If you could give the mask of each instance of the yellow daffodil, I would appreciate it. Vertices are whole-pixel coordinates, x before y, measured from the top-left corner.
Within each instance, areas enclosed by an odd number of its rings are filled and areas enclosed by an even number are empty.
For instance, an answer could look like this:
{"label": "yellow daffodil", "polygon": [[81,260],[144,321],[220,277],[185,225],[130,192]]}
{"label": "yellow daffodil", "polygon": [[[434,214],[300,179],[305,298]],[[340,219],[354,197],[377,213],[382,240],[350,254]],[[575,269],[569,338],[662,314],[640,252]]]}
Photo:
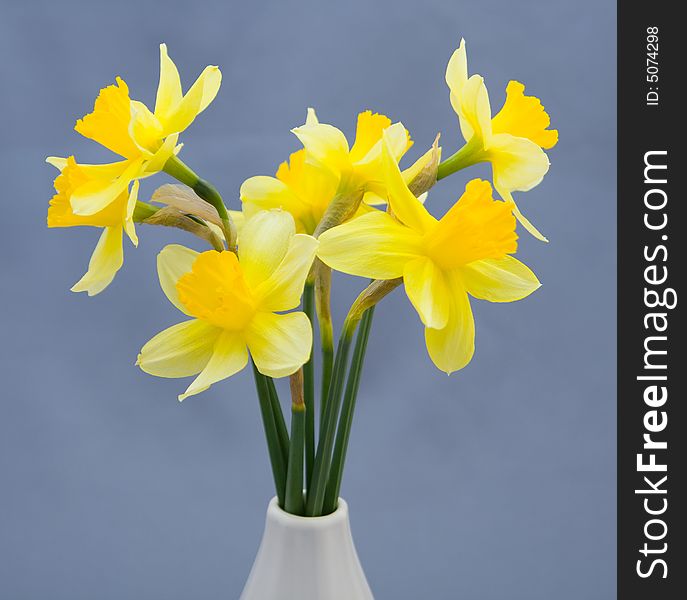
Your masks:
{"label": "yellow daffodil", "polygon": [[382,132],[386,131],[393,157],[398,162],[412,144],[409,133],[400,122],[392,124],[391,120],[384,115],[367,111],[360,113],[357,122],[355,142],[350,148],[344,133],[332,125],[320,123],[317,118],[313,109],[309,109],[305,124],[292,130],[304,146],[307,159],[316,163],[329,170],[337,180],[339,191],[350,189],[359,189],[385,197],[384,183],[381,174],[381,146]]}
{"label": "yellow daffodil", "polygon": [[[385,195],[380,174],[381,132],[388,129],[395,156],[398,161],[412,144],[408,133],[400,123],[392,124],[388,117],[367,110],[358,115],[355,143],[350,150],[344,134],[332,125],[320,124],[313,109],[308,109],[306,124],[293,130],[306,147],[290,155],[289,161],[280,164],[275,177],[263,176],[251,177],[243,183],[240,193],[244,213],[248,216],[259,210],[282,207],[293,215],[299,232],[314,233],[328,206],[339,190],[346,192],[346,187],[363,190],[366,204],[377,204],[383,201],[379,194]],[[430,152],[408,170],[410,176],[417,173],[430,158]],[[366,211],[364,203],[357,215]]]}
{"label": "yellow daffodil", "polygon": [[462,198],[439,220],[434,218],[408,188],[385,139],[383,158],[388,200],[393,215],[379,211],[371,212],[321,234],[318,255],[331,268],[353,275],[384,280],[402,278],[407,295],[425,326],[426,344],[431,358],[438,368],[448,373],[461,369],[470,361],[474,351],[474,323],[468,295],[493,302],[511,302],[527,296],[539,287],[539,281],[529,268],[512,256],[518,247],[511,202],[493,200],[490,183],[480,180],[469,181]]}
{"label": "yellow daffodil", "polygon": [[93,214],[76,214],[70,201],[73,190],[80,187],[98,186],[103,182],[110,182],[126,170],[126,165],[122,163],[103,165],[79,165],[72,156],[65,161],[55,163],[61,170],[54,183],[56,192],[50,202],[47,219],[48,227],[63,227],[86,226],[98,227],[104,229],[90,260],[87,273],[72,287],[72,291],[86,291],[89,296],[95,295],[107,287],[123,264],[123,233],[126,233],[135,246],[138,242],[133,221],[133,213],[137,200],[139,182],[135,181],[129,193],[128,186],[117,188],[117,194],[111,202]]}
{"label": "yellow daffodil", "polygon": [[[130,98],[127,84],[118,76],[115,84],[102,89],[94,104],[94,111],[76,122],[75,130],[84,136],[97,142],[126,160],[103,167],[111,170],[113,177],[100,179],[72,188],[70,200],[73,212],[78,215],[94,215],[116,200],[124,189],[135,179],[151,175],[162,170],[168,159],[181,148],[177,144],[179,133],[186,129],[216,96],[221,82],[221,73],[216,66],[207,66],[187,93],[183,94],[178,70],[168,55],[166,45],[160,44],[160,76],[155,106],[152,112],[142,103]],[[59,165],[65,161],[61,158],[49,157],[48,162]]]}
{"label": "yellow daffodil", "polygon": [[167,246],[158,256],[158,271],[161,287],[170,301],[191,319],[163,331],[150,340],[141,350],[137,363],[146,373],[162,377],[184,377],[198,375],[179,399],[199,393],[214,383],[235,374],[246,366],[249,352],[258,370],[265,375],[276,377],[291,375],[309,359],[312,342],[312,331],[309,319],[303,312],[280,313],[296,308],[300,301],[307,275],[319,244],[312,236],[295,233],[295,224],[291,215],[283,210],[260,211],[251,217],[240,230],[239,253],[208,251],[200,254],[179,245]]}
{"label": "yellow daffodil", "polygon": [[[525,85],[513,80],[507,86],[505,103],[497,115],[492,118],[489,96],[482,77],[476,74],[468,76],[467,58],[464,39],[449,61],[446,72],[446,81],[450,89],[450,101],[459,118],[462,133],[468,145],[455,156],[464,165],[480,162],[491,162],[494,186],[504,200],[512,200],[512,191],[528,191],[540,183],[549,168],[549,160],[543,149],[552,148],[558,141],[558,131],[549,129],[550,119],[538,98],[524,95]],[[527,230],[541,240],[547,240],[521,213],[515,205],[514,214]]]}

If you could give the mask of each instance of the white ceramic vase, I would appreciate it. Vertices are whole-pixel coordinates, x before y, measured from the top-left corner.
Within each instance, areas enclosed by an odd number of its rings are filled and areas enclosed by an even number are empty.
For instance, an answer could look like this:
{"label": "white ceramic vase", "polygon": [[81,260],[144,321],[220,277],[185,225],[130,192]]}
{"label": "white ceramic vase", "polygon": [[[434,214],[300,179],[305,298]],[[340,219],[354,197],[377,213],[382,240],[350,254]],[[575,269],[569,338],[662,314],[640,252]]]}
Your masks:
{"label": "white ceramic vase", "polygon": [[264,533],[257,555],[240,600],[373,600],[373,596],[359,561],[351,534],[347,503],[340,499],[338,508],[334,513],[321,517],[300,517],[285,512],[278,505],[277,499],[273,498],[268,507]]}

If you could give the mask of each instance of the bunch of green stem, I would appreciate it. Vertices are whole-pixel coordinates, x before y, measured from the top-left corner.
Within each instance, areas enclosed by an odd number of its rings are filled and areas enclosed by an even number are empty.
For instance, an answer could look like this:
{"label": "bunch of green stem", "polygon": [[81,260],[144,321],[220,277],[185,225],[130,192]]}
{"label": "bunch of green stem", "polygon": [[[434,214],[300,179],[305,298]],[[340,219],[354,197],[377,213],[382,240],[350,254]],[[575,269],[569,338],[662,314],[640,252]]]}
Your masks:
{"label": "bunch of green stem", "polygon": [[[309,361],[290,379],[291,403],[291,420],[289,433],[274,381],[260,372],[252,362],[258,398],[278,502],[283,509],[294,514],[313,517],[329,514],[337,508],[348,446],[366,351],[376,304],[402,283],[401,279],[373,281],[355,300],[345,320],[334,352],[334,331],[330,307],[331,269],[316,258],[311,274],[304,287],[303,308],[313,327],[318,329],[321,360],[319,406],[316,397],[315,347],[311,352]],[[223,224],[223,231],[229,250],[236,251],[236,230],[220,195],[212,185],[199,177],[175,156],[165,164],[165,171],[194,190],[198,196],[216,208]],[[430,173],[426,171],[408,185],[416,197],[426,191],[437,181],[478,161],[480,157],[473,147],[467,145],[442,163],[435,162]],[[348,199],[339,194],[315,232],[316,236],[354,213],[363,197],[360,189],[349,192]],[[140,202],[136,206],[135,220],[146,222],[159,208]]]}

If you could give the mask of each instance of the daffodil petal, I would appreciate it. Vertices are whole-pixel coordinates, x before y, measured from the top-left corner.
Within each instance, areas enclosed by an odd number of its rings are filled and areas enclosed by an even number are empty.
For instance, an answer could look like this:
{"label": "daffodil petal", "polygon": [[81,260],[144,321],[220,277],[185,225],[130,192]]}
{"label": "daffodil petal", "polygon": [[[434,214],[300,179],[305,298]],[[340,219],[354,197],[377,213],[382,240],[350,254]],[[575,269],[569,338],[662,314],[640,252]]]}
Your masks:
{"label": "daffodil petal", "polygon": [[207,66],[179,103],[170,111],[168,116],[161,118],[165,134],[183,132],[195,119],[215,98],[221,85],[221,72],[217,66]]}
{"label": "daffodil petal", "polygon": [[182,87],[178,70],[174,62],[169,57],[166,44],[162,43],[160,46],[160,77],[158,86],[154,113],[159,118],[163,120],[169,117],[171,110],[181,102],[183,95]]}
{"label": "daffodil petal", "polygon": [[389,203],[396,217],[410,228],[420,233],[424,233],[435,225],[436,219],[432,217],[423,205],[407,187],[388,142],[386,131],[383,138],[384,145],[383,150],[383,165]]}
{"label": "daffodil petal", "polygon": [[[468,78],[467,57],[465,45],[465,40],[461,39],[459,47],[452,55],[448,63],[445,76],[445,80],[451,92],[451,99],[453,102],[453,96],[460,97],[460,93]],[[454,106],[454,110],[459,113],[458,109]]]}
{"label": "daffodil petal", "polygon": [[134,180],[127,202],[125,219],[124,222],[124,230],[134,246],[138,246],[138,237],[135,228],[135,224],[133,220],[133,214],[138,200],[139,182]]}
{"label": "daffodil petal", "polygon": [[281,262],[267,280],[266,280],[255,289],[254,293],[260,300],[260,305],[264,310],[275,311],[284,311],[294,309],[300,302],[305,282],[309,272],[318,247],[318,240],[309,235],[297,234],[291,238],[288,251]]}
{"label": "daffodil petal", "polygon": [[253,176],[242,183],[240,190],[240,199],[244,205],[250,204],[253,210],[267,210],[275,208],[282,209],[294,214],[299,214],[303,209],[303,203],[291,190],[285,183],[274,177],[266,176]]}
{"label": "daffodil petal", "polygon": [[325,232],[319,238],[320,244],[318,255],[323,262],[332,268],[347,274],[378,279],[391,279],[402,276],[407,263],[422,255],[422,236],[411,229],[402,225],[388,214],[375,210]]}
{"label": "daffodil petal", "polygon": [[343,133],[333,125],[318,123],[310,125],[307,124],[292,130],[301,142],[309,156],[329,168],[333,171],[339,173],[350,166],[348,143]]}
{"label": "daffodil petal", "polygon": [[295,225],[293,217],[287,212],[280,210],[260,211],[247,220],[241,230],[241,235],[238,241],[240,262],[243,274],[250,287],[255,288],[271,276],[282,261],[288,250],[291,239],[295,233]]}
{"label": "daffodil petal", "polygon": [[258,369],[262,374],[272,377],[284,377],[292,374],[309,359],[312,345],[312,328],[309,320],[305,313],[299,312],[280,314],[261,312],[256,315],[246,333],[246,340],[252,357]]}
{"label": "daffodil petal", "polygon": [[181,401],[188,397],[199,393],[209,388],[212,384],[229,377],[243,369],[248,361],[248,355],[246,344],[241,335],[231,331],[224,331],[216,339],[212,352],[212,356],[204,368],[183,394],[177,398]]}
{"label": "daffodil petal", "polygon": [[446,326],[441,329],[425,328],[425,339],[430,358],[439,369],[449,374],[466,366],[470,361],[474,353],[474,345],[475,331],[474,320],[467,293],[458,279],[454,275],[448,279],[450,300],[448,320]]}
{"label": "daffodil petal", "polygon": [[123,263],[122,226],[105,227],[89,262],[88,272],[70,289],[74,292],[86,291],[89,296],[97,295],[110,284]]}
{"label": "daffodil petal", "polygon": [[61,171],[67,166],[68,158],[51,156],[45,158],[46,163],[47,163]]}
{"label": "daffodil petal", "polygon": [[513,213],[516,218],[521,225],[532,235],[537,239],[543,242],[548,243],[549,240],[529,221],[514,203],[513,206]]}
{"label": "daffodil petal", "polygon": [[136,364],[145,372],[155,376],[167,378],[180,378],[195,375],[203,370],[211,359],[215,342],[221,333],[220,329],[197,319],[193,319],[175,325],[164,330],[157,334],[144,345],[138,356]]}
{"label": "daffodil petal", "polygon": [[494,186],[501,194],[503,189],[509,192],[518,191],[528,191],[540,183],[549,169],[549,161],[547,156],[537,144],[528,139],[501,133],[493,135],[487,148],[488,158],[492,165]]}
{"label": "daffodil petal", "polygon": [[541,284],[535,274],[522,262],[510,255],[500,259],[487,259],[476,261],[460,269],[460,277],[468,293],[477,298],[494,302],[510,302],[519,300],[526,297],[539,288]]}
{"label": "daffodil petal", "polygon": [[174,244],[165,246],[158,255],[157,260],[157,268],[160,285],[163,291],[171,303],[182,312],[185,314],[189,314],[179,298],[178,291],[176,286],[179,279],[183,275],[192,271],[193,264],[200,253],[181,245]]}
{"label": "daffodil petal", "polygon": [[429,259],[425,257],[421,257],[406,263],[403,274],[404,287],[408,297],[418,313],[424,325],[436,329],[441,329],[445,327],[448,321],[450,300],[448,288],[442,271]]}
{"label": "daffodil petal", "polygon": [[147,160],[144,166],[145,170],[143,176],[148,176],[162,171],[165,164],[170,157],[176,154],[177,150],[181,146],[177,146],[178,134],[174,133],[167,136],[158,150],[149,158]]}
{"label": "daffodil petal", "polygon": [[[70,196],[71,207],[74,214],[83,216],[92,215],[102,210],[116,200],[134,178],[139,174],[142,164],[142,160],[130,161],[124,172],[114,179],[93,179],[76,188]],[[114,165],[106,165],[110,167]]]}
{"label": "daffodil petal", "polygon": [[[233,222],[236,227],[238,235],[240,236],[244,225],[246,220],[246,216],[243,211],[228,210],[228,213]],[[208,226],[217,234],[223,239],[224,238],[224,234],[221,229],[211,222],[208,222]]]}
{"label": "daffodil petal", "polygon": [[469,142],[475,136],[486,144],[492,135],[491,116],[491,110],[488,92],[482,77],[478,75],[472,75],[461,89],[460,98],[455,98],[452,93],[451,101],[457,113],[463,137]]}
{"label": "daffodil petal", "polygon": [[319,124],[319,121],[314,108],[310,107],[307,109],[305,125],[315,125]]}

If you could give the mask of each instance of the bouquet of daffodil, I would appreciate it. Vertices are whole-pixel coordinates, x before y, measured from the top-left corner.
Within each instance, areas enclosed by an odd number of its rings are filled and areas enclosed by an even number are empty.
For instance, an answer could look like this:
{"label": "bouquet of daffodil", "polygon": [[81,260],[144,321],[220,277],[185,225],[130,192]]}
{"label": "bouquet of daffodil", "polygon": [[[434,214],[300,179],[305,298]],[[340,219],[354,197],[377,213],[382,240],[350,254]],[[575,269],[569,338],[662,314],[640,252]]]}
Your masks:
{"label": "bouquet of daffodil", "polygon": [[[164,43],[160,47],[160,76],[154,110],[132,98],[122,78],[100,91],[92,112],[76,122],[76,131],[113,151],[119,158],[108,164],[83,164],[74,157],[46,159],[59,170],[48,212],[48,227],[92,226],[102,230],[85,274],[71,289],[97,295],[109,285],[123,264],[124,235],[137,246],[136,224],[159,225],[191,232],[209,244],[203,253],[173,243],[158,254],[157,267],[161,289],[183,316],[182,321],[155,335],[139,352],[137,365],[148,374],[170,378],[195,377],[178,400],[197,394],[250,365],[253,370],[278,501],[286,512],[309,516],[327,515],[336,509],[368,338],[376,304],[401,285],[425,327],[425,341],[429,357],[440,370],[450,373],[465,367],[473,357],[475,333],[470,297],[496,302],[520,301],[541,286],[533,271],[513,256],[517,250],[516,222],[541,241],[547,240],[516,206],[512,193],[528,191],[540,182],[550,166],[544,150],[555,146],[558,135],[538,98],[525,95],[522,83],[510,81],[502,109],[493,116],[483,77],[469,74],[464,41],[447,63],[446,80],[465,144],[442,162],[439,139],[406,170],[399,165],[413,142],[403,124],[371,111],[360,112],[353,145],[337,127],[320,122],[311,108],[304,124],[291,130],[303,146],[278,167],[275,175],[248,178],[240,188],[241,210],[228,210],[219,192],[179,159],[179,137],[216,97],[222,80],[219,68],[208,65],[186,93]],[[428,210],[427,192],[439,181],[480,162],[491,163],[492,183],[474,178],[457,195],[456,203],[439,219]],[[350,309],[337,336],[330,311],[332,269],[368,280]],[[139,198],[139,181],[162,171],[180,182],[159,187],[146,203]],[[274,378],[290,377],[291,409],[289,425],[277,394]],[[315,343],[312,329],[316,321],[319,338]]]}

